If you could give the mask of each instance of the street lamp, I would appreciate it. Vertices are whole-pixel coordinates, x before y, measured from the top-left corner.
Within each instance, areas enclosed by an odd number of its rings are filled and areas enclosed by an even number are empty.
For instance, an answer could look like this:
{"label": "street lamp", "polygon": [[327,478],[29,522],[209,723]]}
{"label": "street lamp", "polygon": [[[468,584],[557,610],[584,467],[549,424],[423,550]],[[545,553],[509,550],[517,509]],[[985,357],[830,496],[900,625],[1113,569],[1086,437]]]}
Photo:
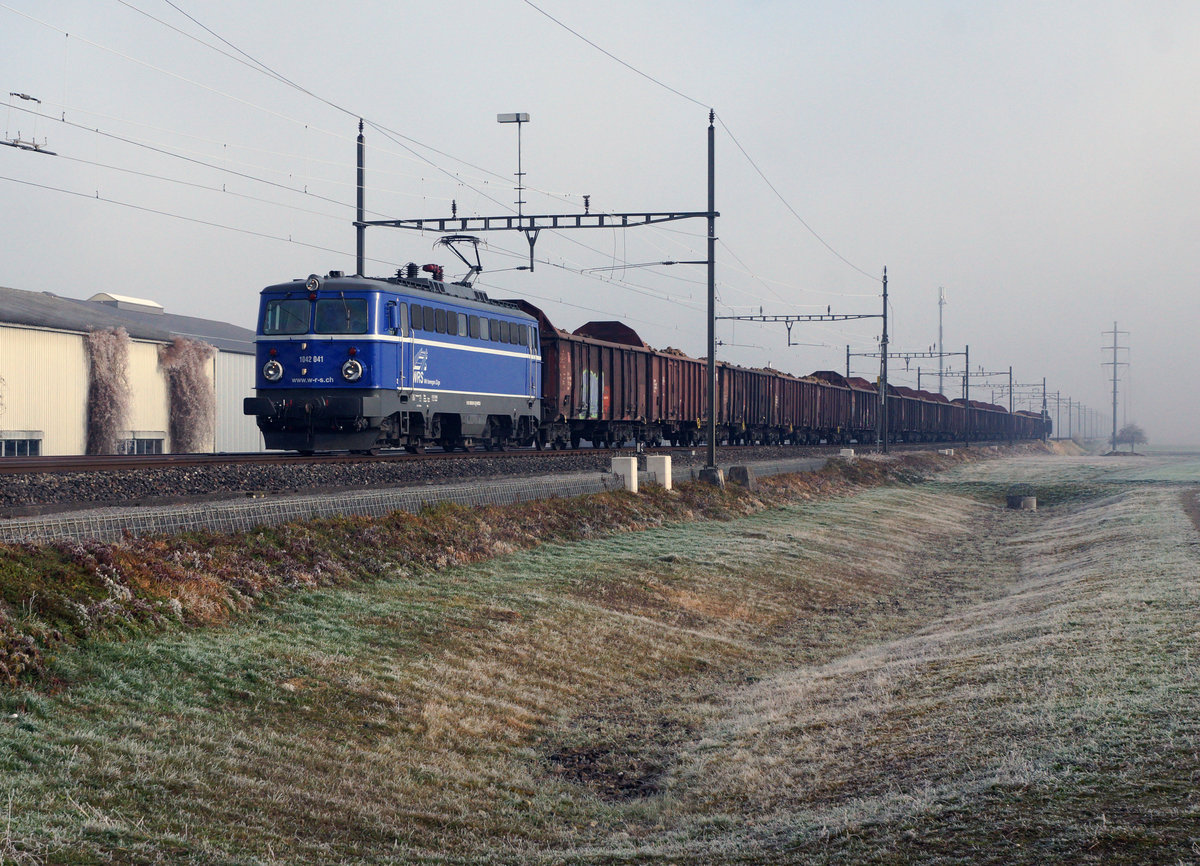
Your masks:
{"label": "street lamp", "polygon": [[518,185],[516,189],[518,193],[518,198],[516,202],[518,206],[518,217],[523,216],[523,173],[521,163],[521,126],[530,121],[530,115],[526,113],[501,113],[497,115],[497,123],[516,123],[518,131],[518,170],[516,174]]}

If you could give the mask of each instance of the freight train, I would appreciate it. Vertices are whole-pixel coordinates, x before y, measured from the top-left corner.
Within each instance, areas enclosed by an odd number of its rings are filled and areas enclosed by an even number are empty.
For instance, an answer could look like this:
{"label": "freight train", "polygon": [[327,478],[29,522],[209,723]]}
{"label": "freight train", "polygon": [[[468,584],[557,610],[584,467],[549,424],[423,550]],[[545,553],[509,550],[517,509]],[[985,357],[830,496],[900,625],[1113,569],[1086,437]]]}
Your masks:
{"label": "freight train", "polygon": [[[334,271],[262,289],[257,330],[256,396],[244,398],[244,413],[255,416],[267,448],[298,451],[343,450],[366,453],[389,446],[420,452],[424,447],[502,449],[511,445],[559,448],[577,447],[585,440],[600,448],[628,443],[697,445],[707,418],[707,363],[674,350],[654,350],[621,322],[591,322],[571,333],[555,328],[541,310],[524,301],[495,301],[466,281],[446,282],[441,266],[409,264],[390,278],[367,278]],[[877,441],[877,384],[825,370],[801,378],[770,369],[752,369],[717,363],[717,441],[804,445]],[[888,441],[919,442],[1040,439],[1050,435],[1049,418],[1030,412],[1010,413],[999,406],[888,386]]]}

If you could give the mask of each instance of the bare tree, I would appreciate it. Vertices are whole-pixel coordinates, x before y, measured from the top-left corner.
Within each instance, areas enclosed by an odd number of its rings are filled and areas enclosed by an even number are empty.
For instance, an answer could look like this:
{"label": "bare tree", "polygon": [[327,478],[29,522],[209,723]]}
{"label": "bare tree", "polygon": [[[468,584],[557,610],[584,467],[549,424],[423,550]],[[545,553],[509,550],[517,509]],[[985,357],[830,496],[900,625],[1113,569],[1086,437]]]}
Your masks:
{"label": "bare tree", "polygon": [[1147,437],[1143,429],[1135,423],[1128,423],[1121,428],[1117,434],[1116,439],[1116,444],[1123,444],[1128,443],[1130,447],[1130,452],[1133,453],[1135,445],[1147,443]]}

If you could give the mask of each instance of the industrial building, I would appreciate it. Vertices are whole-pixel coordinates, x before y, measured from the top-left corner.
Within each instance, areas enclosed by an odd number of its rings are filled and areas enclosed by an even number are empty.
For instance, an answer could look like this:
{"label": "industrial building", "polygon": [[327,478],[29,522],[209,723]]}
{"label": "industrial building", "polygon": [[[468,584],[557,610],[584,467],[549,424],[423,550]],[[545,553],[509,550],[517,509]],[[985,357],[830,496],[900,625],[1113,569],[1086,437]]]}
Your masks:
{"label": "industrial building", "polygon": [[263,450],[262,438],[253,419],[242,414],[242,398],[254,395],[254,331],[222,322],[170,314],[155,302],[106,293],[95,294],[86,300],[0,287],[0,457],[100,453],[243,452]]}

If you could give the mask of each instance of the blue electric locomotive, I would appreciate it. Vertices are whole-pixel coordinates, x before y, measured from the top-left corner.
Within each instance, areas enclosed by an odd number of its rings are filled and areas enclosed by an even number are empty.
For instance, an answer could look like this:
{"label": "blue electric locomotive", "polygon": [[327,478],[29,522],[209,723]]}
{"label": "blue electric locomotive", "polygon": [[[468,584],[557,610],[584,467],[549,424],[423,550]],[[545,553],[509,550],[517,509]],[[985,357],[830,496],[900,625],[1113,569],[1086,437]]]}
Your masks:
{"label": "blue electric locomotive", "polygon": [[381,447],[403,447],[416,453],[428,444],[467,449],[477,443],[491,449],[511,444],[537,444],[542,366],[537,320],[509,303],[494,301],[468,283],[445,282],[439,265],[410,265],[389,279],[348,276],[336,271],[262,289],[258,322],[256,396],[244,399],[244,414],[256,416],[267,448],[308,452],[331,449],[369,452]]}

